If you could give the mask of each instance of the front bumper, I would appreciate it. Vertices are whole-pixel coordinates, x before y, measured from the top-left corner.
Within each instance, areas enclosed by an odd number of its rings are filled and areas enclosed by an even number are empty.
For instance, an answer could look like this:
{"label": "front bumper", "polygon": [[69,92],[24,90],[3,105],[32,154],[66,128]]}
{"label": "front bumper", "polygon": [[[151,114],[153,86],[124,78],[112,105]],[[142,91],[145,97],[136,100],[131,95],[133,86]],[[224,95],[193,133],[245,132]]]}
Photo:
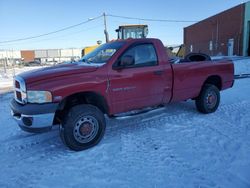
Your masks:
{"label": "front bumper", "polygon": [[52,127],[56,110],[58,105],[58,103],[38,104],[30,104],[22,105],[18,103],[13,99],[10,104],[12,117],[13,117],[18,124],[22,130],[29,132],[44,132],[50,130]]}

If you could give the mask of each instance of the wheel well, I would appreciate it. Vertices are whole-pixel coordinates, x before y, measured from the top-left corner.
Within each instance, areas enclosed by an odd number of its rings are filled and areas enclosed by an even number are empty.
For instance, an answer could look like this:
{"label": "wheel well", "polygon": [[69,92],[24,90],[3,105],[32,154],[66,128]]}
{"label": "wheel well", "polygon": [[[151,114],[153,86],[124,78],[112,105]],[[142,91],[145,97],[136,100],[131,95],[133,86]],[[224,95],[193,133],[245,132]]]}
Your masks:
{"label": "wheel well", "polygon": [[104,97],[99,94],[95,92],[79,92],[81,93],[76,93],[69,96],[62,100],[59,105],[55,115],[54,124],[56,124],[61,121],[67,112],[74,106],[81,104],[90,104],[95,106],[99,108],[104,114],[108,114],[109,113],[109,109],[106,101]]}
{"label": "wheel well", "polygon": [[218,76],[214,75],[216,76],[211,76],[206,79],[206,81],[205,81],[203,86],[206,84],[210,84],[215,85],[220,91],[222,88],[222,81],[220,77],[221,76]]}

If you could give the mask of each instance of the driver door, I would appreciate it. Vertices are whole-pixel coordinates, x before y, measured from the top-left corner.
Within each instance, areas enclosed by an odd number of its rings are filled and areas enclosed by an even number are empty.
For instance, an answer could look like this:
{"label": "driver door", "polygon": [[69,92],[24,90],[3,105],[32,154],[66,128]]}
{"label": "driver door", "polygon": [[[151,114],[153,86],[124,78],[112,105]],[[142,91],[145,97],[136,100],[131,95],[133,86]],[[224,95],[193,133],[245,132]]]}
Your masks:
{"label": "driver door", "polygon": [[109,77],[109,97],[112,104],[112,110],[116,113],[124,112],[145,107],[157,105],[162,103],[163,99],[164,91],[164,67],[161,65],[159,65],[156,52],[153,44],[149,43],[150,44],[138,44],[131,47],[123,53],[119,59],[125,59],[128,57],[132,57],[134,62],[119,68],[118,64],[118,68],[110,70],[108,77]]}

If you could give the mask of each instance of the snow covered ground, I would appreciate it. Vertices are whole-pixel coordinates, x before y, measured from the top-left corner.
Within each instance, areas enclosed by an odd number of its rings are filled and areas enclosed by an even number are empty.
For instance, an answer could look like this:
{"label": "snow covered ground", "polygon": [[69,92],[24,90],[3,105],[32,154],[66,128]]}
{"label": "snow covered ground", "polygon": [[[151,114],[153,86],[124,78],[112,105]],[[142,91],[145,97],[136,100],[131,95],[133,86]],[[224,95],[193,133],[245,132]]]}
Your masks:
{"label": "snow covered ground", "polygon": [[[12,97],[12,93],[0,95],[0,126],[1,130],[0,139],[0,187],[115,187],[150,187],[161,187],[206,188],[210,187],[221,188],[250,188],[250,78],[235,80],[234,88],[221,92],[221,103],[219,109],[213,114],[205,115],[197,112],[192,101],[176,103],[142,114],[131,117],[122,117],[114,119],[107,119],[107,128],[104,139],[96,147],[80,152],[72,152],[62,144],[58,134],[58,126],[50,132],[41,134],[32,134],[21,131],[12,119],[10,114],[9,103]],[[239,64],[236,66],[244,66]]]}

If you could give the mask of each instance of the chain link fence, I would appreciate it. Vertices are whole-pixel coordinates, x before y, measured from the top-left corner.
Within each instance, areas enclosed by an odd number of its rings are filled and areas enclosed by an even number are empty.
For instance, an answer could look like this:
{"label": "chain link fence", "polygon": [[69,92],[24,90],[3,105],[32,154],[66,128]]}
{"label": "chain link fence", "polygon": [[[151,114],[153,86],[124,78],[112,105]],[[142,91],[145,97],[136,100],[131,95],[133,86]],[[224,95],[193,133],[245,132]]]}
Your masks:
{"label": "chain link fence", "polygon": [[25,64],[18,60],[5,58],[6,59],[0,59],[0,95],[7,92],[11,91],[13,88],[13,80],[14,76],[22,72],[36,69],[47,66],[53,66],[53,64],[48,65],[40,64]]}
{"label": "chain link fence", "polygon": [[15,63],[13,59],[3,58],[1,59],[0,60],[0,75],[2,78],[6,78],[9,77],[10,73],[13,77],[15,75],[15,71],[14,66],[15,68]]}

